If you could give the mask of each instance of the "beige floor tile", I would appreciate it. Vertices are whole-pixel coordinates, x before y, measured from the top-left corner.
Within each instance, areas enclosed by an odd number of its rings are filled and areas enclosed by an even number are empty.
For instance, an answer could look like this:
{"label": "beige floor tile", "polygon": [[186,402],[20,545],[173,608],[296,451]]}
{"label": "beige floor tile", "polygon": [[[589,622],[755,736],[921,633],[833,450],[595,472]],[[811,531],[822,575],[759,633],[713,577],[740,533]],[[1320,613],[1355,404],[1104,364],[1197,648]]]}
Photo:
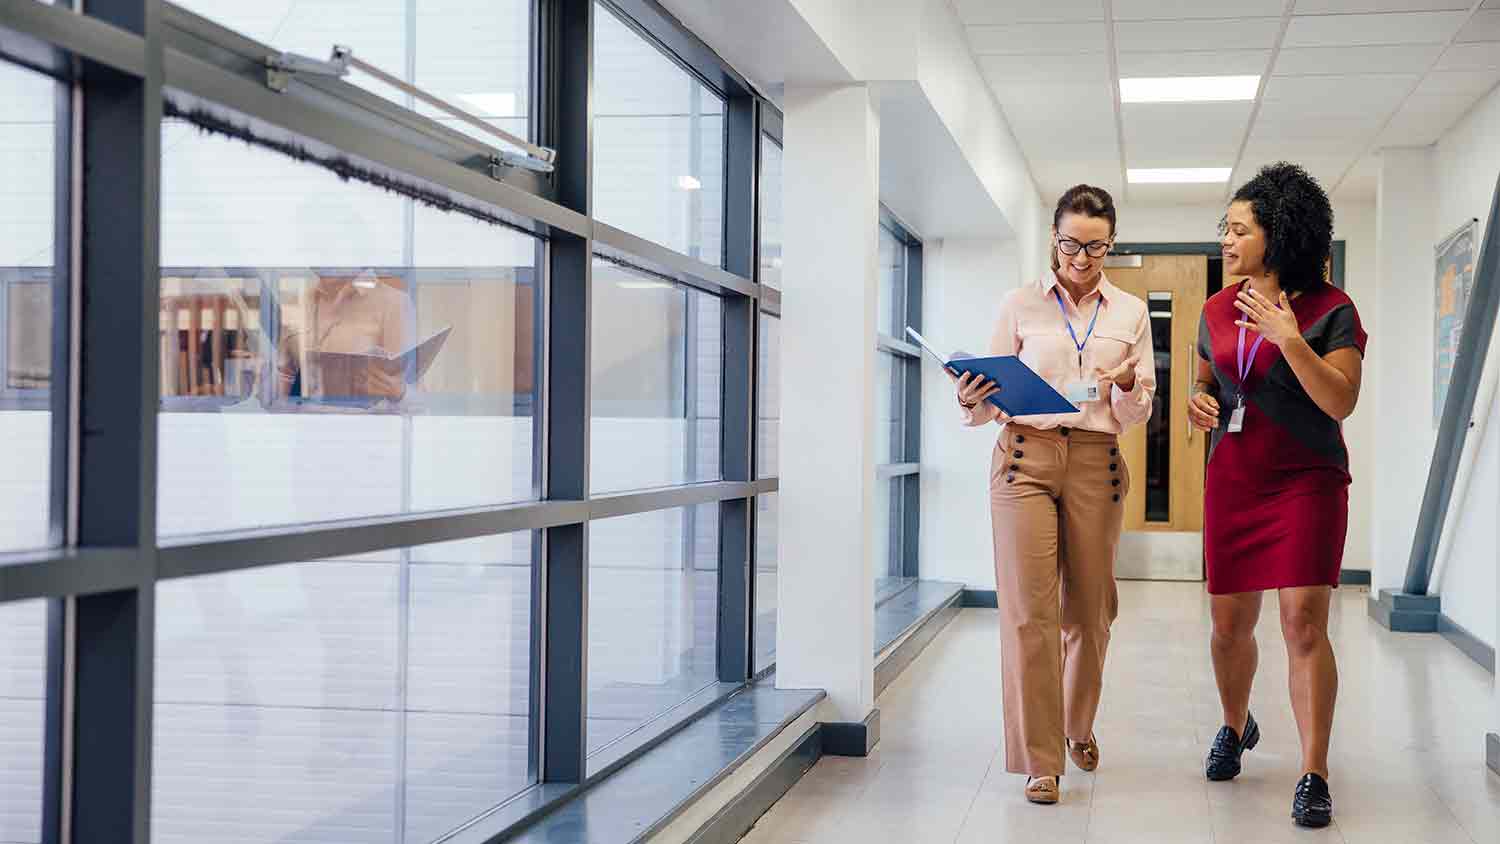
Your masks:
{"label": "beige floor tile", "polygon": [[1024,777],[1004,772],[996,613],[968,610],[950,626],[879,701],[885,736],[870,760],[824,759],[756,828],[751,844],[1011,844],[1470,844],[1500,844],[1500,778],[1483,768],[1481,740],[1492,716],[1493,680],[1439,637],[1390,634],[1367,620],[1362,590],[1336,592],[1333,632],[1342,678],[1330,765],[1337,822],[1327,830],[1300,830],[1289,820],[1290,804],[1301,766],[1299,739],[1287,694],[1286,661],[1273,597],[1268,596],[1258,632],[1262,658],[1251,701],[1264,738],[1245,758],[1245,772],[1231,783],[1208,783],[1203,776],[1204,759],[1221,717],[1208,649],[1208,603],[1199,584],[1121,583],[1121,603],[1098,725],[1104,764],[1091,776],[1068,766],[1062,805],[1039,808],[1023,801]]}

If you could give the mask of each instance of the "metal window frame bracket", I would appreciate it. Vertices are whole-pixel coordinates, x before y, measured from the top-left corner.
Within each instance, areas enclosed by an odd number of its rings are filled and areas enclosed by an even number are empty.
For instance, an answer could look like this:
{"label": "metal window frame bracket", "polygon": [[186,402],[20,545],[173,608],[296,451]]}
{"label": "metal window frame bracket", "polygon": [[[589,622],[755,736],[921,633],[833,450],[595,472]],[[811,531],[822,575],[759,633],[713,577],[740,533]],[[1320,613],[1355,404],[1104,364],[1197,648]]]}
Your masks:
{"label": "metal window frame bracket", "polygon": [[328,59],[319,59],[288,51],[265,56],[267,88],[278,93],[285,93],[294,77],[299,74],[331,78],[346,78],[352,70],[358,70],[470,125],[495,136],[522,150],[518,152],[491,147],[488,174],[497,181],[503,180],[510,169],[517,168],[544,174],[554,172],[557,153],[554,149],[538,146],[490,124],[481,118],[355,57],[352,47],[334,44]]}

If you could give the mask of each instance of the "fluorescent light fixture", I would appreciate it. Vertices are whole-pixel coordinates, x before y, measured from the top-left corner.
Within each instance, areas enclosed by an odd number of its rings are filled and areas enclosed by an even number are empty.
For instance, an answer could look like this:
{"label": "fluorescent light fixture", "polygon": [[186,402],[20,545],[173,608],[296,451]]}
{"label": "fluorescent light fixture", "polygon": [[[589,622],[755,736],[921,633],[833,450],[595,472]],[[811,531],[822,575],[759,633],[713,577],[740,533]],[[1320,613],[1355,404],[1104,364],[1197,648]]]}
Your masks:
{"label": "fluorescent light fixture", "polygon": [[701,190],[702,185],[700,180],[689,175],[683,175],[678,177],[676,184],[679,189],[685,191],[694,191]]}
{"label": "fluorescent light fixture", "polygon": [[516,108],[517,97],[514,93],[506,92],[478,92],[480,93],[458,94],[459,98],[475,108],[479,116],[488,117],[517,117]]}
{"label": "fluorescent light fixture", "polygon": [[622,280],[617,282],[617,286],[622,289],[633,290],[671,290],[676,288],[676,285],[664,281],[642,280]]}
{"label": "fluorescent light fixture", "polygon": [[1212,76],[1145,78],[1121,78],[1120,83],[1121,103],[1168,103],[1246,101],[1254,100],[1261,78],[1257,75],[1243,76]]}
{"label": "fluorescent light fixture", "polygon": [[1130,184],[1202,184],[1227,182],[1231,175],[1231,168],[1127,168],[1127,179]]}

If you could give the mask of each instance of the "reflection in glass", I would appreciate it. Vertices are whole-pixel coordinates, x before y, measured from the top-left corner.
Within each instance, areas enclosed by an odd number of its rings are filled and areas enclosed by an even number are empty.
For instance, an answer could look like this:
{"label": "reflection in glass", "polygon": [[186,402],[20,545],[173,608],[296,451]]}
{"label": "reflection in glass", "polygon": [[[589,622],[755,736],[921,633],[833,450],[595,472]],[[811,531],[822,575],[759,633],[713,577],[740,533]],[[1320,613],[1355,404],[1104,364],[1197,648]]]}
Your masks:
{"label": "reflection in glass", "polygon": [[47,78],[0,60],[0,178],[0,380],[0,435],[6,446],[0,478],[0,552],[34,549],[49,545],[51,421],[54,229],[55,98],[60,87]]}
{"label": "reflection in glass", "polygon": [[594,521],[589,525],[587,749],[591,756],[619,742],[661,717],[679,704],[717,681],[716,665],[718,566],[718,505],[711,504]]}
{"label": "reflection in glass", "polygon": [[1155,359],[1157,386],[1152,412],[1146,427],[1146,477],[1145,494],[1146,522],[1171,522],[1170,489],[1171,476],[1172,384],[1171,376],[1173,303],[1171,292],[1150,292],[1148,296],[1150,321]]}
{"label": "reflection in glass", "polygon": [[46,602],[39,600],[0,604],[0,842],[34,844],[42,840],[43,785],[46,676]]}
{"label": "reflection in glass", "polygon": [[779,473],[780,377],[780,353],[779,318],[762,312],[759,317],[759,342],[757,382],[758,398],[757,442],[757,478],[776,477]]}
{"label": "reflection in glass", "polygon": [[608,7],[596,3],[594,19],[594,162],[593,205],[596,217],[606,223],[715,266],[722,266],[722,244],[725,128],[723,100],[619,19]]}
{"label": "reflection in glass", "polygon": [[[531,42],[531,0],[365,0],[355,6],[344,0],[275,0],[253,3],[242,0],[181,0],[176,4],[248,37],[279,49],[326,59],[334,44],[348,45],[363,60],[521,138],[530,138]],[[428,106],[360,72],[352,72],[345,80],[492,146],[509,147],[503,140]]]}
{"label": "reflection in glass", "polygon": [[444,213],[280,155],[171,121],[163,129],[159,531],[173,535],[511,502],[535,496],[533,456],[537,355],[539,240],[450,213]]}
{"label": "reflection in glass", "polygon": [[902,571],[901,560],[903,548],[904,523],[902,518],[904,482],[902,478],[875,481],[874,536],[874,578],[878,586],[882,581],[900,576]]}
{"label": "reflection in glass", "polygon": [[781,289],[783,234],[783,149],[768,136],[763,135],[761,141],[760,197],[759,202],[760,282],[774,288]]}
{"label": "reflection in glass", "polygon": [[877,463],[891,463],[904,462],[904,433],[905,388],[904,381],[907,367],[904,360],[888,352],[878,351],[876,355],[877,370],[876,389],[876,443],[875,454]]}
{"label": "reflection in glass", "polygon": [[431,842],[530,785],[531,534],[521,533],[164,582],[158,586],[152,828],[154,842],[222,841],[225,829],[244,842]]}
{"label": "reflection in glass", "polygon": [[905,340],[906,314],[906,246],[891,229],[881,224],[879,228],[878,249],[878,261],[879,277],[877,331],[884,332],[898,339]]}
{"label": "reflection in glass", "polygon": [[594,263],[592,290],[591,459],[590,483],[593,493],[652,488],[721,479],[720,440],[722,398],[722,308],[719,298],[598,258]]}
{"label": "reflection in glass", "polygon": [[754,656],[753,671],[758,674],[775,663],[778,595],[778,531],[779,501],[777,492],[756,497],[755,545],[754,620]]}

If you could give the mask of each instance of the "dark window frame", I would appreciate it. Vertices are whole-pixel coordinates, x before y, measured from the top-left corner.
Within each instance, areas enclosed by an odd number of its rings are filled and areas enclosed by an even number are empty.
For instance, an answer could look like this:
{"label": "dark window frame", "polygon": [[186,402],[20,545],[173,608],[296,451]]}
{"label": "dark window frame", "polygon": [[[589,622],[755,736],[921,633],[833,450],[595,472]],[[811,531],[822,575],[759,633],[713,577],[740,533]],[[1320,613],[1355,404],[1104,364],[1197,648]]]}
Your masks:
{"label": "dark window frame", "polygon": [[[545,177],[515,171],[498,180],[449,149],[401,141],[423,131],[422,115],[382,106],[383,135],[352,119],[356,91],[318,103],[269,93],[252,56],[265,48],[153,0],[92,0],[83,16],[66,8],[25,3],[7,10],[0,59],[49,73],[78,93],[59,97],[58,203],[58,273],[92,295],[75,297],[63,283],[54,299],[54,530],[58,539],[50,550],[0,555],[0,602],[50,598],[44,827],[49,841],[68,822],[79,840],[149,844],[155,584],[170,579],[517,531],[533,531],[533,715],[533,771],[541,784],[497,809],[495,816],[520,825],[536,815],[514,806],[554,806],[609,772],[587,773],[583,718],[586,714],[587,525],[594,519],[702,504],[720,506],[719,677],[724,697],[751,681],[753,513],[757,497],[776,492],[778,480],[754,477],[756,317],[780,311],[780,296],[755,279],[757,180],[761,134],[781,142],[781,112],[653,0],[608,0],[633,26],[727,101],[723,254],[721,262],[702,262],[611,228],[589,216],[592,0],[536,0],[533,13],[532,135],[560,152],[557,171]],[[549,445],[535,456],[545,484],[539,500],[515,504],[160,540],[155,531],[159,264],[160,126],[168,87],[192,101],[251,116],[260,128],[309,141],[400,181],[543,239],[540,415]],[[640,269],[720,296],[724,303],[724,417],[721,482],[597,496],[588,494],[588,341],[590,264],[596,251],[627,258]],[[79,358],[108,345],[112,355],[86,369],[83,384],[64,381]],[[109,219],[135,219],[131,230],[107,239],[89,235]],[[690,723],[684,719],[619,759],[615,767]]]}

